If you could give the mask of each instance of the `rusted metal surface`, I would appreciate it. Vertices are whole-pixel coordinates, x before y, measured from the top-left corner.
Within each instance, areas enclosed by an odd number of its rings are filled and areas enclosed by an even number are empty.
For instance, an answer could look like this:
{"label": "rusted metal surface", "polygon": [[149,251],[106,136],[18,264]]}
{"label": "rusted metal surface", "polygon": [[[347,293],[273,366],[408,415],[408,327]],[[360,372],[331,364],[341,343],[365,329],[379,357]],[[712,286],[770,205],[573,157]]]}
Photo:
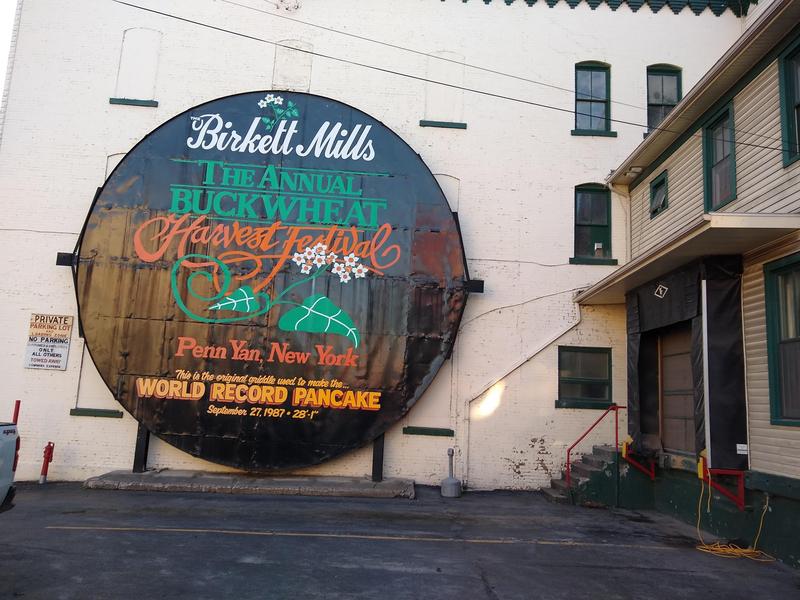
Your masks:
{"label": "rusted metal surface", "polygon": [[127,155],[106,182],[91,211],[80,246],[77,273],[79,310],[87,345],[101,375],[120,403],[152,433],[190,454],[219,463],[252,470],[286,469],[315,464],[371,441],[407,413],[429,385],[452,347],[467,296],[464,252],[455,220],[435,179],[415,152],[382,124],[350,106],[317,96],[284,92],[258,92],[227,97],[193,108],[155,129]]}

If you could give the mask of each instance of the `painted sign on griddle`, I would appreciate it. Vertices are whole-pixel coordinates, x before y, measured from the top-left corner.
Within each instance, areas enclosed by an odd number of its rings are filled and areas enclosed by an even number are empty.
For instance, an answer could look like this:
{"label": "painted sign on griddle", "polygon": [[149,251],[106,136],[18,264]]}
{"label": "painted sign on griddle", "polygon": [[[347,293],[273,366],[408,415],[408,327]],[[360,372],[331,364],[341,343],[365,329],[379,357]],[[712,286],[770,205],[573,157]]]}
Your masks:
{"label": "painted sign on griddle", "polygon": [[287,92],[258,92],[222,98],[191,109],[158,127],[128,153],[106,182],[91,211],[80,243],[78,273],[79,311],[87,345],[100,373],[121,404],[153,433],[182,450],[214,462],[254,470],[285,469],[315,464],[369,442],[406,414],[432,380],[452,346],[466,298],[464,256],[457,225],[436,180],[411,148],[378,121],[345,104],[319,96]]}

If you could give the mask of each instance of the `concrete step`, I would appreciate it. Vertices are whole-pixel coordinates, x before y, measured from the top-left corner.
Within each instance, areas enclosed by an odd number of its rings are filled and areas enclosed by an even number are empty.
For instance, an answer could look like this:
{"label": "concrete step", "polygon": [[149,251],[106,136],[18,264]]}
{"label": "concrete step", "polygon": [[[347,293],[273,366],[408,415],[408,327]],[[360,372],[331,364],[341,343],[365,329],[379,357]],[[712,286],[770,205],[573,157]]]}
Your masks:
{"label": "concrete step", "polygon": [[577,462],[572,465],[572,477],[576,477],[590,478],[593,474],[598,473],[602,470],[597,467],[588,464],[584,462]]}
{"label": "concrete step", "polygon": [[608,462],[614,462],[616,455],[616,451],[614,447],[609,445],[597,445],[593,447],[592,454],[597,457],[605,460]]}
{"label": "concrete step", "polygon": [[[566,492],[568,488],[567,487],[566,479],[557,479],[553,478],[555,479],[551,479],[551,488],[561,491]],[[571,479],[571,484],[573,488],[587,482],[588,478],[580,476],[574,473],[573,472]]]}
{"label": "concrete step", "polygon": [[557,503],[569,503],[569,497],[564,493],[559,491],[552,488],[542,488],[542,493],[546,499],[552,502]]}
{"label": "concrete step", "polygon": [[592,454],[587,454],[582,457],[582,462],[591,466],[601,469],[605,467],[609,463],[605,459],[599,456]]}

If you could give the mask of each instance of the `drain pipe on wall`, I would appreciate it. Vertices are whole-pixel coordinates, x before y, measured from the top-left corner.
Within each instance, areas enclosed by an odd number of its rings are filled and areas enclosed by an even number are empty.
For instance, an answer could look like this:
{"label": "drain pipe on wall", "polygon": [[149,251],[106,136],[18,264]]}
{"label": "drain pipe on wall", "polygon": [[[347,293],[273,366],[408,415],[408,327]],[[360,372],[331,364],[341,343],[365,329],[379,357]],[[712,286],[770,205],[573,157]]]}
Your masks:
{"label": "drain pipe on wall", "polygon": [[543,343],[537,346],[530,354],[510,368],[506,373],[492,380],[489,384],[482,387],[480,392],[469,399],[467,403],[467,413],[464,417],[466,438],[462,446],[463,462],[463,478],[464,486],[468,488],[469,462],[470,411],[471,404],[496,385],[520,368],[529,362],[545,349],[549,347],[581,323],[582,317],[581,306],[577,303],[577,319],[563,330]]}

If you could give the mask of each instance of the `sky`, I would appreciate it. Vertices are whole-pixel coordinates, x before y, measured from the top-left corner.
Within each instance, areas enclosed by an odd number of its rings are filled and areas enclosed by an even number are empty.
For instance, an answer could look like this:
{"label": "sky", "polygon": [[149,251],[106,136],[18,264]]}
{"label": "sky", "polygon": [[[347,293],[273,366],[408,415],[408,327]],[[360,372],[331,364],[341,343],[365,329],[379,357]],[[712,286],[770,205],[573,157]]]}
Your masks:
{"label": "sky", "polygon": [[16,0],[0,0],[0,71],[3,75],[0,79],[0,85],[4,85],[8,58],[8,54],[13,24],[13,19],[17,4]]}

